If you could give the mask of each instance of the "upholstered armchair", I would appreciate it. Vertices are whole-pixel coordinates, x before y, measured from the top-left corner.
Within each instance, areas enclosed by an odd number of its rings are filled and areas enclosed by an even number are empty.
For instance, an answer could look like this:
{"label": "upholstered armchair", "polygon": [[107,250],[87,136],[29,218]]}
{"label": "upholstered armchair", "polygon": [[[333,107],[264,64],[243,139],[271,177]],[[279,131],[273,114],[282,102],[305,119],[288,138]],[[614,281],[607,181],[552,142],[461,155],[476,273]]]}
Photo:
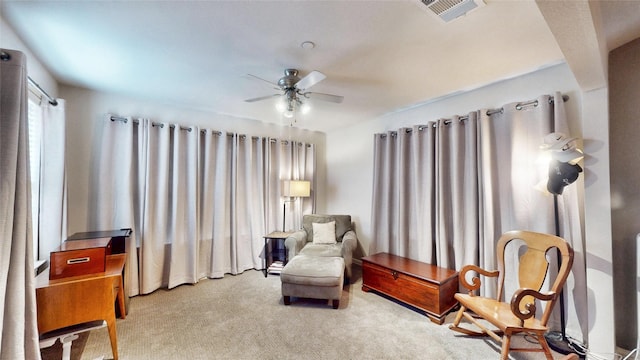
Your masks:
{"label": "upholstered armchair", "polygon": [[[351,219],[351,215],[327,215],[312,214],[303,216],[303,229],[295,232],[285,240],[285,246],[287,250],[288,260],[299,254],[304,254],[310,256],[333,257],[340,257],[344,258],[347,283],[350,279],[352,274],[352,262],[353,252],[357,246],[357,237]],[[330,223],[335,222],[335,227]]]}

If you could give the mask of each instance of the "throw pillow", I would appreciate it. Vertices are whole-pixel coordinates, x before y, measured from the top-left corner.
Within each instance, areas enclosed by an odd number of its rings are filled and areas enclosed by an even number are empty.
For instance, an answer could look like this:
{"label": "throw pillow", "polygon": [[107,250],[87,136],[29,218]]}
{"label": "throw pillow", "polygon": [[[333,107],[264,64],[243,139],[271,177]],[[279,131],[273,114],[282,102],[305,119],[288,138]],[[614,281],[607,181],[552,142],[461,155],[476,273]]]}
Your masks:
{"label": "throw pillow", "polygon": [[336,244],[335,221],[324,223],[312,223],[313,231],[313,244]]}

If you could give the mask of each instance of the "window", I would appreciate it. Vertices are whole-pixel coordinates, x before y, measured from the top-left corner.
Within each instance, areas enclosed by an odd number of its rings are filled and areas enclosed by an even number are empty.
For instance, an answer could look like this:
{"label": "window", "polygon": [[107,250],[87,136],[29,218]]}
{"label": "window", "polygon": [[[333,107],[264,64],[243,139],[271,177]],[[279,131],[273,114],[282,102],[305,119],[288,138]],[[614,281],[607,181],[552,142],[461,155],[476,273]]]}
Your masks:
{"label": "window", "polygon": [[39,257],[39,238],[38,234],[39,224],[39,216],[40,182],[40,169],[41,147],[42,119],[41,109],[39,103],[39,99],[33,100],[30,95],[28,102],[28,121],[29,143],[29,164],[30,168],[31,202],[32,220],[33,242],[33,250],[34,260],[37,261]]}

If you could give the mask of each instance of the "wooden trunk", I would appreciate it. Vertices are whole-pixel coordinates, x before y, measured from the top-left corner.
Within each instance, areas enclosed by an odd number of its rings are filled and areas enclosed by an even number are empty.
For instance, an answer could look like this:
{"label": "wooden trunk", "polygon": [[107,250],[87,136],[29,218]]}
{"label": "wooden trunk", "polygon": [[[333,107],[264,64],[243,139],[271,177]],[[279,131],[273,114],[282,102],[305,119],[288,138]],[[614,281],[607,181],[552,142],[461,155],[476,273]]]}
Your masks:
{"label": "wooden trunk", "polygon": [[458,289],[458,272],[429,264],[385,253],[380,253],[362,258],[363,285],[362,290],[367,292],[373,290],[386,295],[421,310],[434,322],[442,324],[447,313],[451,311],[457,304],[454,296]]}

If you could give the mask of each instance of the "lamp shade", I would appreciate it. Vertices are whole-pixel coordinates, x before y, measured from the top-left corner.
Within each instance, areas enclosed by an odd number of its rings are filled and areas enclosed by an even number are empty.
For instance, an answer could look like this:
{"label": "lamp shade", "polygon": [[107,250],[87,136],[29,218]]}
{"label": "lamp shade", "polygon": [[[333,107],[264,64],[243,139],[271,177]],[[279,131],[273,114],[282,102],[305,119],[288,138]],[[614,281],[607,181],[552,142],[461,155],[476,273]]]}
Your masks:
{"label": "lamp shade", "polygon": [[310,197],[310,182],[302,180],[284,180],[282,183],[282,196],[289,197]]}

